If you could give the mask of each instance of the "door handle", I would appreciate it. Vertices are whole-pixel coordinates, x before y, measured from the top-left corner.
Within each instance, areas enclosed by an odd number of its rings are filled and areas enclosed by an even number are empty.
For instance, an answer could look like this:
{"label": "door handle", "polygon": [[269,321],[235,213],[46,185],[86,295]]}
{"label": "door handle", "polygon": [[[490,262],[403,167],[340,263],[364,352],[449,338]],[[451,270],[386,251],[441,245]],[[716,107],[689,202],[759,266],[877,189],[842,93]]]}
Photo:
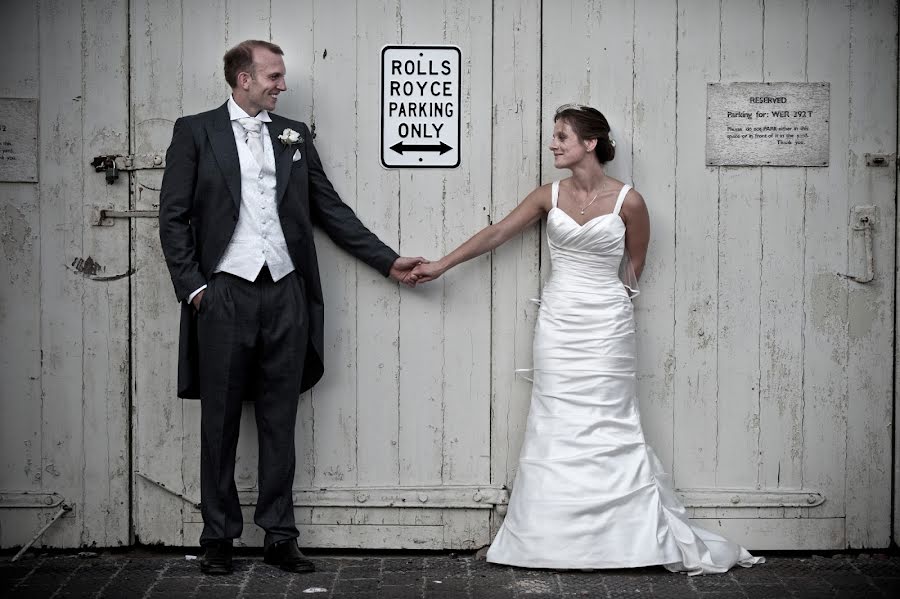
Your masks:
{"label": "door handle", "polygon": [[860,275],[852,275],[839,273],[843,277],[864,284],[872,282],[876,277],[874,258],[874,228],[876,217],[876,206],[856,206],[852,209],[851,216],[851,233],[861,233],[863,237],[864,267],[864,274]]}
{"label": "door handle", "polygon": [[93,226],[113,226],[115,223],[115,219],[146,218],[158,218],[159,214],[158,210],[127,210],[97,209],[95,208],[92,212],[90,224]]}

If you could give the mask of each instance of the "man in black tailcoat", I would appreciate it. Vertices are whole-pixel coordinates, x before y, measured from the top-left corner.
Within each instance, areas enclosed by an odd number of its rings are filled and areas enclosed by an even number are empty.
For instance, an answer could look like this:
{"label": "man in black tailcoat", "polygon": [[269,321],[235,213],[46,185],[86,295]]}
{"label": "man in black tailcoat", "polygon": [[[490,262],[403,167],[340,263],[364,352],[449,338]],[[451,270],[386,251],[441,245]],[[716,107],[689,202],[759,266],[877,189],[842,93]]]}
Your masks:
{"label": "man in black tailcoat", "polygon": [[341,247],[386,276],[413,287],[416,281],[410,270],[423,258],[401,258],[364,226],[334,190],[325,173],[306,125],[271,113],[286,85],[282,49],[268,42],[249,39],[225,53],[223,70],[233,93],[225,104],[208,112],[180,118],[175,123],[160,195],[160,240],[178,299],[182,302],[178,379],[178,396],[201,399],[201,497],[204,526],[199,543],[206,549],[200,568],[211,575],[232,572],[232,540],[241,535],[243,523],[234,475],[242,400],[254,399],[259,441],[259,494],[254,521],[265,530],[265,561],[289,571],[312,571],[314,565],[299,552],[292,497],[295,462],[294,432],[299,395],[319,381],[323,372],[323,299],[312,229],[315,222]]}

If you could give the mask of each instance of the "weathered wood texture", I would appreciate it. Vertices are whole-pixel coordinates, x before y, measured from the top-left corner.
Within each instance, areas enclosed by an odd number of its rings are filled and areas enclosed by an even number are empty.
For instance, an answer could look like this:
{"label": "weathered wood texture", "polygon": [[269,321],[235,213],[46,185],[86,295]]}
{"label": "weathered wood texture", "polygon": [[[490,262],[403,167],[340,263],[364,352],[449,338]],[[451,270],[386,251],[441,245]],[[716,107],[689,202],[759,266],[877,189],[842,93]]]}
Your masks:
{"label": "weathered wood texture", "polygon": [[[792,532],[761,543],[761,534],[743,526],[732,533],[752,546],[886,546],[889,533],[890,429],[876,424],[890,422],[893,292],[893,254],[895,169],[865,167],[864,153],[890,153],[896,130],[895,7],[889,3],[683,0],[677,3],[583,2],[543,4],[542,112],[546,131],[558,103],[577,102],[598,106],[609,118],[618,147],[608,173],[633,183],[648,201],[653,234],[641,296],[635,301],[639,335],[639,392],[646,433],[682,489],[809,489],[828,498],[816,507],[728,507],[726,492],[721,507],[691,508],[695,518],[761,519],[759,531],[767,530],[766,518],[792,518]],[[831,86],[829,168],[705,167],[706,84],[735,81],[829,82]],[[876,205],[880,215],[873,235],[880,266],[874,283],[849,282],[842,273],[861,274],[862,236],[848,225],[854,205]],[[545,153],[543,181],[561,177]],[[880,367],[862,376],[862,360]],[[887,63],[879,68],[878,51]],[[846,516],[846,529],[836,523]],[[816,523],[829,518],[826,529]]]}
{"label": "weathered wood texture", "polygon": [[[541,72],[541,1],[531,0],[526,2],[495,2],[493,18],[493,101],[494,121],[492,129],[492,183],[490,197],[493,206],[488,216],[494,222],[504,217],[533,189],[540,184],[539,167],[543,153],[540,86]],[[515,370],[530,368],[533,331],[538,306],[532,301],[539,296],[540,235],[542,228],[538,225],[495,250],[492,266],[491,325],[491,481],[496,484],[511,485],[518,468],[518,460],[532,388],[526,379],[516,375]],[[497,531],[501,518],[495,517],[492,523],[492,535]]]}
{"label": "weathered wood texture", "polygon": [[[491,149],[480,136],[492,126],[492,62],[475,58],[491,55],[492,3],[399,2],[383,4],[343,0],[339,2],[207,3],[136,2],[132,10],[132,54],[133,130],[135,151],[164,151],[175,117],[220,105],[228,96],[218,68],[224,49],[245,38],[273,39],[285,48],[289,91],[280,97],[278,112],[309,122],[324,165],[337,191],[372,230],[403,254],[436,257],[486,222],[491,209]],[[295,488],[485,484],[490,482],[491,286],[490,257],[467,266],[465,276],[411,292],[396,286],[334,246],[327,236],[316,232],[326,304],[326,376],[301,402],[297,433],[298,463]],[[197,500],[198,405],[175,397],[173,376],[159,376],[160,372],[174,373],[177,308],[160,256],[154,221],[136,224],[133,259],[140,269],[135,278],[135,451],[135,529],[142,541],[193,545],[198,531],[185,498]],[[383,43],[455,43],[463,51],[463,166],[453,171],[416,173],[383,170],[378,162],[380,53]],[[440,532],[429,547],[476,547],[488,543],[490,510],[396,509],[369,530],[363,505],[361,521],[345,522],[346,508],[297,508],[298,521],[332,530],[351,525],[355,530],[324,541],[318,532],[305,543],[418,547],[421,534],[402,531],[420,525]],[[256,484],[256,432],[249,404],[243,418],[236,477],[239,488],[252,490]],[[142,209],[157,206],[158,171],[137,174]],[[243,543],[258,544],[262,538],[248,520]]]}
{"label": "weathered wood texture", "polygon": [[[88,165],[93,155],[123,152],[127,147],[128,100],[127,95],[127,2],[112,1],[102,5],[49,2],[6,5],[0,26],[10,65],[0,91],[0,96],[39,99],[39,184],[0,183],[3,261],[4,288],[0,321],[3,418],[0,487],[4,492],[55,492],[74,509],[49,529],[37,543],[66,548],[91,544],[113,546],[129,544],[128,439],[128,227],[91,227],[87,224],[93,207],[127,209],[128,184],[109,185]],[[0,546],[6,547],[25,543],[59,508],[0,508]]]}
{"label": "weathered wood texture", "polygon": [[[131,330],[132,532],[143,542],[192,545],[199,534],[199,403],[174,397],[178,312],[152,218],[90,228],[86,219],[94,206],[152,210],[158,206],[159,170],[140,171],[116,184],[108,187],[86,164],[97,153],[164,152],[176,117],[219,106],[228,97],[220,67],[223,50],[244,38],[272,39],[285,48],[289,90],[279,99],[279,112],[310,123],[327,172],[343,197],[381,238],[404,254],[435,258],[510,210],[535,186],[561,177],[546,150],[555,108],[566,101],[593,104],[608,116],[618,150],[607,172],[636,186],[648,202],[653,236],[636,308],[639,353],[638,387],[646,436],[687,496],[704,496],[691,515],[751,547],[765,549],[885,547],[890,539],[896,173],[893,157],[888,168],[866,167],[865,154],[895,152],[897,124],[897,7],[889,0],[686,0],[655,2],[649,0],[307,1],[122,0],[105,4],[52,2],[9,7],[0,28],[13,56],[0,96],[40,98],[40,184],[0,183],[4,289],[0,309],[0,335],[16,341],[0,348],[4,418],[0,428],[0,490],[57,491],[77,508],[47,532],[42,542],[60,546],[128,543],[128,334]],[[482,485],[512,485],[531,388],[512,371],[530,366],[535,297],[550,268],[542,224],[415,292],[399,288],[317,236],[327,304],[326,377],[299,401],[297,489]],[[706,85],[737,81],[829,82],[829,167],[706,167]],[[397,43],[456,44],[462,49],[462,167],[454,170],[384,170],[379,164],[380,48]],[[297,520],[309,545],[389,547],[476,547],[486,544],[501,519],[488,509],[428,508],[424,495],[418,507],[297,506]],[[256,484],[256,435],[251,406],[246,406],[236,483],[251,494]],[[23,543],[50,512],[1,509],[3,546]],[[848,278],[865,274],[866,237],[850,218],[857,206],[874,206],[874,280],[865,284]],[[780,506],[778,491],[818,492],[826,500]],[[755,489],[777,499],[741,508],[728,498]],[[262,542],[247,507],[244,544]],[[89,256],[104,269],[90,276],[78,263]]]}

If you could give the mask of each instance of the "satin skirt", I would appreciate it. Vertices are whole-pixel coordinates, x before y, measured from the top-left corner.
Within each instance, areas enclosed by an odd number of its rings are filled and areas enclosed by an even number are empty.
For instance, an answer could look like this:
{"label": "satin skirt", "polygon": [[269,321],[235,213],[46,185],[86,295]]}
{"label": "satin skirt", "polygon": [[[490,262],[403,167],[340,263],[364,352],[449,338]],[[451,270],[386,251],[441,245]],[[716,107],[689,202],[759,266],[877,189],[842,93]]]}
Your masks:
{"label": "satin skirt", "polygon": [[692,574],[725,572],[736,564],[748,567],[764,560],[751,556],[743,547],[690,523],[661,463],[643,436],[635,389],[635,332],[631,302],[622,284],[611,281],[606,293],[598,293],[596,284],[590,289],[567,288],[552,281],[544,291],[534,337],[534,373],[532,397],[519,466],[506,517],[486,556],[489,562],[532,568],[581,569],[622,568],[658,565]]}

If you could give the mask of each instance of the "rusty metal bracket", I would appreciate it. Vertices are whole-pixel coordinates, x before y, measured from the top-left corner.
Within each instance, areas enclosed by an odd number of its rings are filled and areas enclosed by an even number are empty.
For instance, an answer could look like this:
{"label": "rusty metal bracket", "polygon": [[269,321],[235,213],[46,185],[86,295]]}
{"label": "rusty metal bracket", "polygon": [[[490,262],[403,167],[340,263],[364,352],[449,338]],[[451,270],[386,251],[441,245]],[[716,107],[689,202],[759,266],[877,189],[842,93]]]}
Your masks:
{"label": "rusty metal bracket", "polygon": [[57,493],[49,492],[9,491],[0,491],[0,509],[47,509],[57,507],[64,503],[64,498]]}
{"label": "rusty metal bracket", "polygon": [[866,205],[864,206],[854,206],[851,213],[851,230],[855,232],[861,232],[863,236],[864,249],[865,255],[865,274],[860,276],[841,273],[837,273],[842,277],[863,284],[871,283],[876,277],[874,258],[874,227],[876,223],[876,206]]}
{"label": "rusty metal bracket", "polygon": [[63,503],[60,508],[48,523],[41,528],[16,554],[11,560],[13,562],[17,561],[51,526],[65,514],[73,509],[73,506],[68,504]]}
{"label": "rusty metal bracket", "polygon": [[115,219],[146,218],[158,218],[159,214],[158,210],[122,210],[94,208],[91,214],[90,225],[95,226],[113,226],[115,223]]}
{"label": "rusty metal bracket", "polygon": [[675,489],[685,507],[694,508],[760,508],[783,507],[809,508],[819,506],[825,502],[825,496],[820,492],[815,490],[795,489],[766,489],[744,488],[735,489],[719,488],[710,489]]}
{"label": "rusty metal bracket", "polygon": [[165,153],[155,152],[150,153],[121,155],[102,155],[94,157],[91,164],[98,172],[114,165],[117,170],[129,172],[140,170],[165,169]]}
{"label": "rusty metal bracket", "polygon": [[887,167],[893,162],[894,154],[885,154],[865,153],[865,160],[866,166],[873,167]]}

